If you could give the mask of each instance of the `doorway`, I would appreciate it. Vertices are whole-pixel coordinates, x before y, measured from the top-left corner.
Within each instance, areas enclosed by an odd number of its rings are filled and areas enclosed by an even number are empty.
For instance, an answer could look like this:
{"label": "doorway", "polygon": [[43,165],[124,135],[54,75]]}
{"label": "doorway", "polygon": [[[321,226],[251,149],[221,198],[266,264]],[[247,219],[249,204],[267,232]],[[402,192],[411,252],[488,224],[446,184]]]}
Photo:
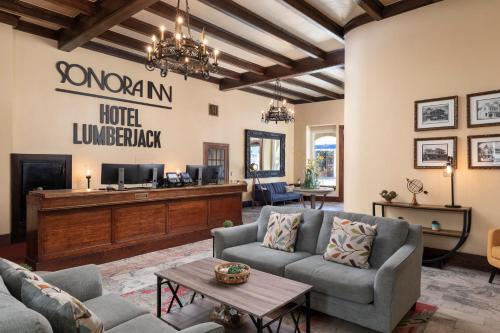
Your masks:
{"label": "doorway", "polygon": [[229,180],[229,144],[219,143],[215,143],[203,142],[203,164],[210,166],[220,166],[222,170],[222,175],[226,184]]}

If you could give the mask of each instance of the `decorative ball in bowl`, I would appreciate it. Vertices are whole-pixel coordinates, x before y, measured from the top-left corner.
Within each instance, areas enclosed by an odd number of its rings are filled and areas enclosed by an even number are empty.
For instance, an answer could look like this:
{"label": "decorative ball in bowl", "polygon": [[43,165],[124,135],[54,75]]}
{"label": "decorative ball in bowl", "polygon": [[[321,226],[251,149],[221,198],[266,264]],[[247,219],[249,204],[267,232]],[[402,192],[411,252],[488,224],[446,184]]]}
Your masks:
{"label": "decorative ball in bowl", "polygon": [[241,284],[247,282],[250,274],[250,267],[246,264],[231,262],[219,264],[214,267],[215,276],[217,281],[224,284]]}

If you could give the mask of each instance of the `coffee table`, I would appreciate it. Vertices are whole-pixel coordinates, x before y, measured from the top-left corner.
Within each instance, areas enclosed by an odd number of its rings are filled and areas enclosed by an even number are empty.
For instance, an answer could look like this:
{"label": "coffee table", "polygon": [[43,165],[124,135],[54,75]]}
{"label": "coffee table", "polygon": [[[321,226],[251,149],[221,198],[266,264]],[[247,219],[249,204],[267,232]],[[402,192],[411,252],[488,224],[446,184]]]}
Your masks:
{"label": "coffee table", "polygon": [[[252,269],[247,283],[237,285],[226,285],[218,283],[215,278],[214,266],[225,262],[215,258],[207,258],[155,273],[157,277],[157,317],[163,320],[176,329],[181,330],[197,324],[210,321],[209,314],[217,303],[225,304],[245,314],[242,326],[237,328],[226,327],[226,333],[236,332],[240,333],[255,332],[261,333],[266,329],[270,332],[300,332],[299,322],[302,311],[300,307],[305,306],[306,326],[306,333],[310,333],[310,292],[313,286]],[[161,312],[162,297],[161,289],[166,283],[173,295],[166,314],[162,319]],[[193,291],[189,304],[183,304],[177,294],[180,285]],[[282,325],[282,320],[286,315],[290,315],[295,327]],[[174,311],[170,311],[175,301],[181,309]],[[195,298],[196,294],[200,294],[202,298]]]}

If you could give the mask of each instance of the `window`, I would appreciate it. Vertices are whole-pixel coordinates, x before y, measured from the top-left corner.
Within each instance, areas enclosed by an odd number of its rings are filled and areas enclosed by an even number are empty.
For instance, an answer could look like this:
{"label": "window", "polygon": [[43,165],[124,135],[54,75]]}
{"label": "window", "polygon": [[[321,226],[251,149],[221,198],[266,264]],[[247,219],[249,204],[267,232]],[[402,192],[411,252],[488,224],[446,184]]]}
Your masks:
{"label": "window", "polygon": [[307,152],[307,159],[315,159],[317,162],[320,186],[337,187],[337,143],[336,126],[332,125],[323,125],[321,126],[310,126],[308,133],[309,133],[308,144],[309,148]]}

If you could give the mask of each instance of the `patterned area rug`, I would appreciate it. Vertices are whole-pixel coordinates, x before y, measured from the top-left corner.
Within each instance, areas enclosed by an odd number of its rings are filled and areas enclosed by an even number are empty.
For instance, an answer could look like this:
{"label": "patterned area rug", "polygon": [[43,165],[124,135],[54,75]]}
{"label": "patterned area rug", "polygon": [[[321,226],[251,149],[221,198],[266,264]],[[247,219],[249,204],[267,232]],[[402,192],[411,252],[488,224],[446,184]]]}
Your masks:
{"label": "patterned area rug", "polygon": [[[399,324],[393,333],[423,333],[429,321],[437,310],[437,306],[421,303],[417,303],[415,310],[408,313]],[[136,291],[129,292],[122,295],[127,300],[139,306],[150,309],[152,314],[156,315],[156,285],[152,285]],[[336,319],[317,312],[313,312],[312,319],[312,332],[318,332],[325,333],[330,331],[316,329],[316,327],[324,326],[329,321],[333,328],[336,323]],[[172,298],[172,294],[167,286],[162,289],[162,315],[167,313],[167,310]],[[178,293],[179,298],[183,304],[187,304],[191,300],[192,292],[180,286]],[[178,304],[174,301],[172,307],[172,312],[178,309]],[[293,325],[289,317],[285,321],[286,324]],[[300,329],[305,331],[305,326],[303,322]]]}
{"label": "patterned area rug", "polygon": [[[155,272],[204,258],[212,256],[212,240],[208,240],[163,250],[100,265],[105,292],[121,294],[127,300],[156,314],[156,281]],[[401,322],[394,332],[399,333],[422,333],[436,311],[438,307],[422,303],[418,303],[415,311],[410,311]],[[313,333],[347,332],[352,333],[364,332],[368,333],[372,331],[350,323],[313,311],[312,322]],[[165,314],[171,299],[171,294],[167,286],[163,287],[162,302],[162,313]],[[178,294],[183,304],[189,302],[192,293],[184,288],[180,288]],[[174,301],[172,310],[176,310],[178,306]],[[288,318],[285,323],[290,325],[292,321]]]}

